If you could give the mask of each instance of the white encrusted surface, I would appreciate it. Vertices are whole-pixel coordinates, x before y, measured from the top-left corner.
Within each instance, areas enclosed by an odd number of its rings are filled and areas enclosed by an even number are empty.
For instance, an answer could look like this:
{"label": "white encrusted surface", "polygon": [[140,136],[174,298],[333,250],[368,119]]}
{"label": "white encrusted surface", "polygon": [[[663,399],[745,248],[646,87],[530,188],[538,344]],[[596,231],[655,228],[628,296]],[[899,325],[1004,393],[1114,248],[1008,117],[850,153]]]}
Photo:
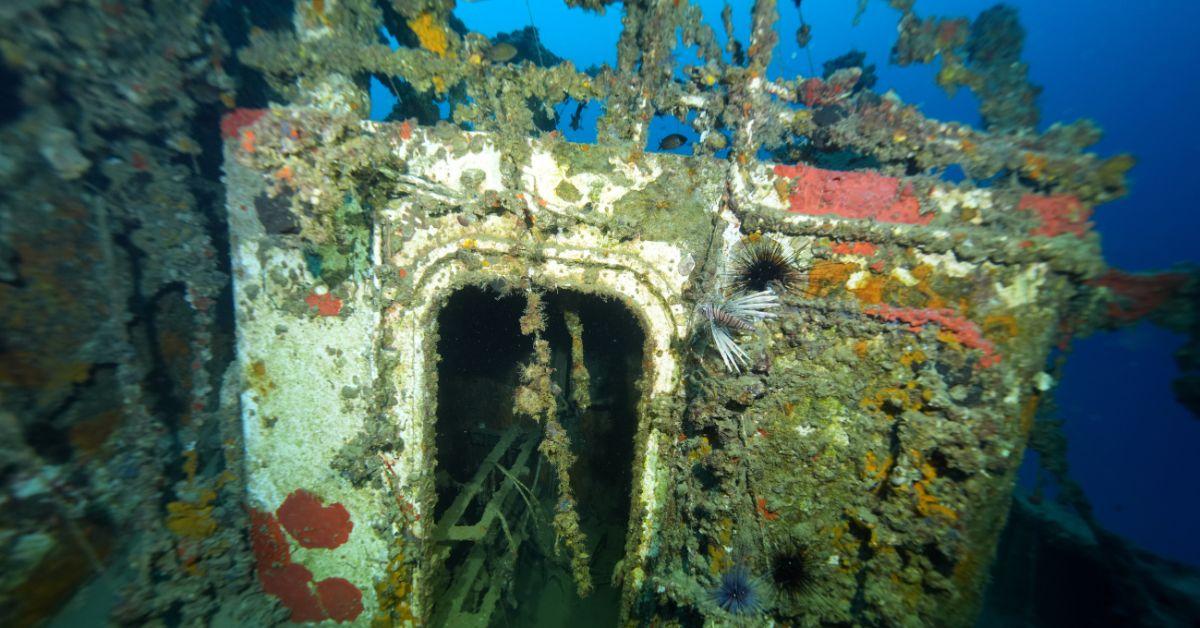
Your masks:
{"label": "white encrusted surface", "polygon": [[[437,141],[427,129],[413,129],[410,140],[396,140],[395,152],[408,160],[402,181],[418,189],[379,212],[372,255],[378,272],[334,288],[343,308],[336,316],[319,316],[303,299],[327,289],[308,272],[299,242],[266,237],[256,217],[253,200],[270,181],[269,174],[251,172],[230,160],[228,179],[240,369],[243,377],[242,407],[250,501],[255,508],[273,512],[293,490],[303,489],[347,508],[355,525],[348,542],[335,550],[305,550],[294,546],[293,558],[309,568],[316,578],[346,577],[364,593],[363,623],[377,609],[372,583],[386,572],[387,553],[387,503],[398,496],[379,494],[376,489],[355,489],[332,468],[336,455],[372,421],[385,421],[404,441],[403,452],[391,459],[407,501],[418,509],[433,501],[413,492],[435,465],[432,444],[424,442],[436,417],[436,393],[429,384],[436,359],[429,354],[439,309],[471,270],[459,256],[465,251],[497,263],[483,270],[511,282],[525,277],[543,288],[572,288],[621,300],[645,329],[649,383],[644,408],[655,407],[654,400],[679,394],[679,361],[671,346],[688,334],[693,317],[682,296],[689,275],[678,271],[696,260],[676,244],[650,240],[615,241],[597,228],[578,223],[539,242],[537,262],[526,259],[530,234],[512,215],[492,214],[464,223],[454,216],[428,217],[413,207],[425,189],[430,201],[442,203],[502,187],[500,154],[484,136],[473,139],[473,150],[457,152]],[[659,500],[666,489],[657,454],[663,436],[646,416],[638,418],[644,450],[635,453],[641,483],[634,487],[633,517],[639,521],[638,560],[645,558],[657,533]],[[618,200],[630,191],[646,187],[664,170],[651,156],[637,167],[614,160],[615,177],[580,172],[569,179],[586,196],[598,201],[600,215],[620,210]],[[548,150],[536,149],[520,183],[531,216],[544,212],[564,216],[578,209],[554,193],[568,175]],[[404,302],[388,301],[400,269],[413,285]],[[382,414],[373,406],[375,388],[384,385],[395,392]],[[364,124],[366,132],[400,138],[399,125]],[[478,189],[463,190],[462,173],[471,168],[484,174]],[[420,604],[426,578],[417,570],[413,584]],[[628,586],[638,586],[645,572],[635,566]],[[383,371],[375,356],[388,355],[389,370]],[[378,235],[386,232],[391,239],[385,250]],[[414,533],[422,535],[426,518],[415,525]],[[317,189],[314,198],[335,192]]]}
{"label": "white encrusted surface", "polygon": [[317,581],[331,577],[346,578],[362,591],[366,617],[375,604],[373,580],[386,567],[387,547],[372,530],[379,522],[378,495],[369,489],[355,489],[336,474],[331,464],[340,447],[354,437],[371,415],[368,408],[374,368],[372,361],[380,317],[371,305],[369,280],[350,294],[339,294],[344,312],[338,317],[316,316],[304,300],[309,293],[323,289],[309,275],[300,251],[270,245],[252,209],[254,196],[263,190],[259,176],[227,159],[227,175],[237,338],[237,356],[242,385],[241,401],[248,493],[250,507],[273,513],[291,492],[304,489],[329,504],[340,503],[350,512],[353,528],[346,543],[334,549],[305,549],[292,542],[292,559],[307,566]]}

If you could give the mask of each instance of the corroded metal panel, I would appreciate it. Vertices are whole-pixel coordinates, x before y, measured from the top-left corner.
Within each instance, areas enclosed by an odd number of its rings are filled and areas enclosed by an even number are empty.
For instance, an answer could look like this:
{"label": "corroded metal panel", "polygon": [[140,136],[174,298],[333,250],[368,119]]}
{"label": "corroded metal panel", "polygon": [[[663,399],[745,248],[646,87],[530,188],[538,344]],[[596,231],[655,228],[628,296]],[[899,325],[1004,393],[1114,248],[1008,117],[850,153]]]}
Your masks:
{"label": "corroded metal panel", "polygon": [[[375,586],[392,569],[412,573],[412,613],[427,612],[420,550],[407,549],[412,567],[388,563],[405,534],[419,539],[429,531],[422,516],[431,509],[435,404],[432,349],[437,313],[451,292],[464,285],[498,282],[575,290],[620,299],[636,314],[647,333],[647,392],[641,424],[634,555],[645,556],[654,540],[664,479],[660,451],[667,439],[663,426],[678,423],[679,348],[692,316],[682,294],[694,266],[704,228],[674,242],[633,236],[635,230],[652,227],[655,219],[621,226],[615,217],[633,194],[660,180],[663,169],[651,160],[624,168],[580,173],[571,178],[559,151],[579,153],[578,146],[537,146],[518,190],[500,184],[499,154],[482,135],[398,125],[362,124],[349,128],[315,114],[285,110],[243,116],[253,122],[231,133],[228,181],[243,384],[243,411],[252,504],[268,519],[300,490],[348,511],[350,533],[345,544],[290,557],[311,570],[315,578],[344,577],[362,592],[366,613],[376,612]],[[718,205],[716,190],[695,188],[687,208],[701,226],[710,223]],[[645,198],[638,209],[670,218],[665,199]],[[529,224],[563,223],[564,228],[545,238],[529,229]],[[640,586],[644,572],[630,561],[631,586]],[[338,264],[336,280],[328,280],[330,258]],[[366,203],[371,219],[353,223]],[[358,154],[359,164],[346,162],[348,154]],[[345,168],[341,181],[329,168]],[[336,142],[317,142],[334,134]]]}
{"label": "corroded metal panel", "polygon": [[[933,180],[752,163],[727,174],[711,159],[644,154],[547,138],[513,145],[453,128],[362,122],[298,108],[236,113],[228,121],[227,168],[249,486],[263,586],[297,610],[287,596],[331,595],[313,614],[419,620],[431,611],[429,578],[438,567],[429,542],[435,464],[437,315],[451,293],[465,285],[506,286],[519,290],[569,289],[619,299],[635,314],[646,334],[644,396],[640,408],[629,540],[620,573],[626,614],[647,618],[685,608],[720,616],[703,582],[744,564],[763,570],[788,547],[804,553],[818,576],[799,598],[782,591],[775,603],[829,622],[938,616],[952,623],[971,617],[1000,528],[1040,391],[1051,384],[1043,366],[1072,287],[1070,277],[1099,267],[1096,239],[1086,229],[1086,212],[1076,200],[980,189]],[[710,345],[700,303],[728,290],[742,254],[763,242],[774,242],[803,277],[778,290],[775,316],[736,335],[749,372],[728,372]],[[514,150],[526,154],[517,178],[502,174]]]}

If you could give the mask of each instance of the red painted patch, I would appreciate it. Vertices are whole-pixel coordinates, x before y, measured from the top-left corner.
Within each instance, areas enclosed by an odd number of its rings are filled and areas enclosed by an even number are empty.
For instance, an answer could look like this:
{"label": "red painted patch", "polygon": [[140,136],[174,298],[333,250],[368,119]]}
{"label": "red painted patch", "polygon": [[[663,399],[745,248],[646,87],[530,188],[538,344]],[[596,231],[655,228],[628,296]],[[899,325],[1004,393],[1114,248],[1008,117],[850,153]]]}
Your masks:
{"label": "red painted patch", "polygon": [[1107,315],[1119,322],[1131,322],[1151,314],[1172,299],[1180,288],[1187,282],[1188,275],[1181,273],[1133,274],[1110,268],[1102,277],[1090,282],[1094,285],[1103,286],[1111,290],[1117,298],[1108,304]]}
{"label": "red painted patch", "polygon": [[818,78],[810,78],[803,81],[798,91],[801,99],[807,107],[816,107],[830,104],[835,102],[850,91],[858,81],[859,74],[851,73],[844,73],[839,76],[837,81],[832,80],[828,81]]}
{"label": "red painted patch", "polygon": [[251,527],[250,531],[252,547],[260,571],[285,564],[290,563],[290,551],[287,541],[277,520],[269,513],[251,509],[250,513],[251,521]]}
{"label": "red painted patch", "polygon": [[[291,561],[289,545],[278,520],[269,513],[251,509],[251,542],[257,565],[256,571],[264,592],[277,597],[291,612],[291,621],[297,623],[322,621],[328,619],[340,622],[356,619],[363,609],[361,591],[346,579],[337,577],[327,578],[313,585],[313,574],[305,566]],[[303,494],[292,508],[301,514],[311,507],[304,503],[311,500],[322,517],[328,520],[327,512],[334,511],[333,519],[339,519],[338,510],[345,516],[344,529],[347,536],[352,525],[340,504],[325,509],[311,495],[298,490],[285,501],[285,505],[299,494]],[[327,547],[306,545],[293,529],[285,523],[289,532],[306,547]],[[278,510],[283,521],[284,506]]]}
{"label": "red painted patch", "polygon": [[980,366],[986,368],[999,363],[1001,358],[995,351],[994,345],[983,336],[978,326],[972,322],[956,314],[953,310],[944,308],[933,309],[903,308],[882,305],[865,309],[866,314],[887,320],[908,323],[910,332],[921,332],[926,324],[933,323],[950,332],[959,343],[969,348],[980,350],[983,354],[979,361]]}
{"label": "red painted patch", "polygon": [[1030,235],[1052,237],[1070,233],[1078,237],[1083,237],[1093,224],[1089,220],[1092,210],[1082,205],[1074,195],[1061,195],[1045,196],[1026,194],[1019,200],[1018,209],[1035,212],[1042,224],[1030,231]]}
{"label": "red painted patch", "polygon": [[338,622],[351,621],[358,617],[363,610],[362,593],[358,588],[348,581],[342,578],[335,577],[322,580],[316,584],[316,591],[321,606],[329,618]]}
{"label": "red painted patch", "polygon": [[325,507],[319,498],[301,488],[290,494],[276,512],[279,521],[291,536],[306,548],[335,548],[346,542],[353,528],[348,511],[339,502]]}
{"label": "red painted patch", "polygon": [[226,139],[238,137],[240,128],[253,124],[267,112],[263,109],[257,109],[239,108],[230,112],[223,117],[220,124],[221,132],[222,137]]}
{"label": "red painted patch", "polygon": [[241,146],[245,152],[251,153],[255,152],[255,142],[256,134],[251,130],[243,130],[241,133],[242,137]]}
{"label": "red painted patch", "polygon": [[264,591],[280,599],[284,606],[291,610],[291,621],[295,623],[320,621],[326,619],[326,615],[317,596],[308,585],[312,580],[312,574],[305,566],[295,563],[288,564],[266,570],[260,569],[258,573]]}
{"label": "red painted patch", "polygon": [[789,211],[809,215],[834,215],[854,219],[872,219],[879,222],[926,225],[933,219],[933,214],[921,214],[919,203],[910,185],[901,186],[899,179],[868,172],[831,171],[798,164],[792,166],[778,165],[773,169],[777,175],[793,179],[789,201]]}
{"label": "red painted patch", "polygon": [[869,257],[874,255],[877,251],[877,247],[869,242],[838,242],[831,245],[831,251],[837,254],[859,255]]}
{"label": "red painted patch", "polygon": [[779,519],[779,514],[768,509],[766,505],[766,499],[762,497],[758,497],[756,503],[756,508],[759,514],[766,519],[771,521]]}
{"label": "red painted patch", "polygon": [[335,316],[339,314],[342,307],[342,301],[329,293],[319,295],[314,292],[308,295],[305,300],[309,307],[317,309],[317,314],[321,316]]}

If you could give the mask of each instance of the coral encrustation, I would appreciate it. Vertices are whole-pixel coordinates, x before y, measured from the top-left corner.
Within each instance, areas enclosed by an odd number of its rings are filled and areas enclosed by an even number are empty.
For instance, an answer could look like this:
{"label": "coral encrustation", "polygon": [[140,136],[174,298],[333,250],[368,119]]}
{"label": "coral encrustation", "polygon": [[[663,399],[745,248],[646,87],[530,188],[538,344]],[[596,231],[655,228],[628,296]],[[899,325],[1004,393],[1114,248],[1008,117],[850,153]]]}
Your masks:
{"label": "coral encrustation", "polygon": [[969,348],[980,350],[983,354],[979,361],[979,366],[986,368],[1000,363],[1001,357],[996,351],[993,344],[983,336],[978,326],[947,308],[903,308],[884,305],[864,309],[865,314],[889,321],[908,323],[910,331],[916,333],[922,331],[925,325],[930,323],[937,324],[951,334],[961,344]]}

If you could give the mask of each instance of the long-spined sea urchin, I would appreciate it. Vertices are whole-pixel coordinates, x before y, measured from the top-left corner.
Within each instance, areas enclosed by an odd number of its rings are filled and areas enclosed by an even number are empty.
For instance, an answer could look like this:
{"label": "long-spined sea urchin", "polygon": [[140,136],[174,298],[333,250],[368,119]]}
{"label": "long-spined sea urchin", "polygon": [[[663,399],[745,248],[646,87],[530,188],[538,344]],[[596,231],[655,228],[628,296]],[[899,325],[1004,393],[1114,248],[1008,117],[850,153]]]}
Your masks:
{"label": "long-spined sea urchin", "polygon": [[737,564],[722,574],[720,580],[710,593],[713,601],[722,609],[734,615],[750,614],[756,612],[762,608],[762,600],[754,579],[743,565]]}
{"label": "long-spined sea urchin", "polygon": [[760,236],[756,238],[746,238],[734,255],[729,273],[729,284],[737,292],[756,292],[772,288],[779,292],[793,292],[799,289],[806,277],[798,265],[796,252],[787,253],[781,244],[773,239]]}
{"label": "long-spined sea urchin", "polygon": [[795,599],[809,592],[814,586],[816,579],[816,564],[809,548],[796,542],[782,547],[771,556],[771,576],[775,589],[784,596],[791,599]]}

